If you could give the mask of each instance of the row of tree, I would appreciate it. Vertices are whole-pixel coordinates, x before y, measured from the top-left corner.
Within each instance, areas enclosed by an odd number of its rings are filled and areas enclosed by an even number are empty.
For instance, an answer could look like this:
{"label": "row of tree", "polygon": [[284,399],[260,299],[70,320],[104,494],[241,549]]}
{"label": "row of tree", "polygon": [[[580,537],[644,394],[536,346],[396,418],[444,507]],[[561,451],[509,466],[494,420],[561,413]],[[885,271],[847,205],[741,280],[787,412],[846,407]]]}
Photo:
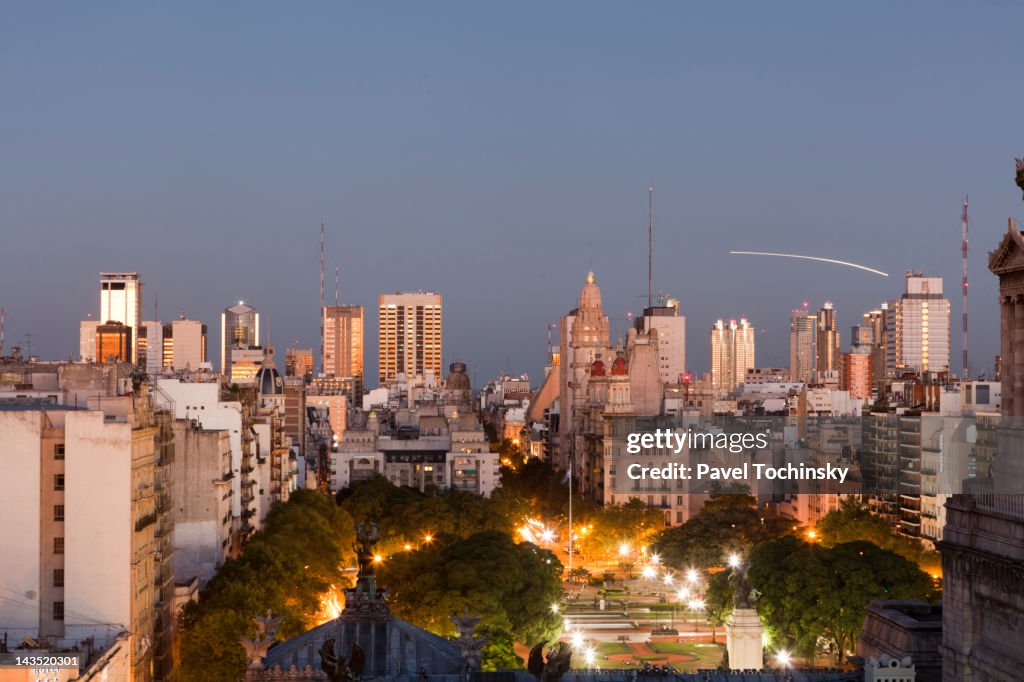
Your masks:
{"label": "row of tree", "polygon": [[229,559],[203,590],[198,602],[189,602],[183,610],[180,638],[180,679],[184,682],[237,682],[244,673],[247,661],[239,640],[256,634],[252,618],[271,609],[275,615],[285,616],[278,635],[285,638],[297,635],[316,625],[320,596],[335,586],[347,585],[342,568],[354,564],[353,545],[355,534],[352,517],[338,506],[331,497],[314,491],[301,490],[293,493],[288,502],[274,507],[267,516],[263,529],[249,540],[238,558]]}

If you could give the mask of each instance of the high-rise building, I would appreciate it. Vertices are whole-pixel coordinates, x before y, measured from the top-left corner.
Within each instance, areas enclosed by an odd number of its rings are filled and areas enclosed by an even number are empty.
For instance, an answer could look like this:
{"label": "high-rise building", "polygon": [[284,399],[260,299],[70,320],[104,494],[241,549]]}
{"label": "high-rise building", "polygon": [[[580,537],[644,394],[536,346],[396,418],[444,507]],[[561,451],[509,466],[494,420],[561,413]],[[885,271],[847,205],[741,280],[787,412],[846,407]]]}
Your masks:
{"label": "high-rise building", "polygon": [[424,292],[384,294],[379,297],[379,381],[383,383],[401,374],[411,377],[431,373],[439,380],[442,375],[442,299],[440,294]]}
{"label": "high-rise building", "polygon": [[679,301],[675,299],[668,299],[666,305],[662,305],[645,308],[643,316],[637,322],[638,332],[649,333],[651,329],[657,329],[659,373],[662,383],[677,383],[686,372],[685,349],[685,332],[686,318],[679,313]]}
{"label": "high-rise building", "polygon": [[850,392],[850,397],[865,400],[870,400],[872,393],[872,382],[873,378],[870,353],[859,353],[855,351],[843,354],[840,389]]}
{"label": "high-rise building", "polygon": [[290,348],[286,350],[285,365],[287,377],[296,377],[311,378],[313,374],[313,349],[306,349]]}
{"label": "high-rise building", "polygon": [[879,382],[884,381],[886,374],[886,341],[885,318],[888,307],[888,303],[883,303],[880,308],[864,314],[864,320],[862,328],[866,327],[871,329],[872,338],[870,352],[871,356],[872,378],[873,382]]}
{"label": "high-rise building", "polygon": [[[364,379],[364,312],[362,306],[350,305],[324,306],[322,313],[324,334],[323,343],[324,352],[323,363],[323,371],[326,376],[353,379],[354,395],[350,396],[355,404],[361,405]],[[437,296],[437,345],[440,349],[440,297]],[[386,317],[382,306],[381,315],[382,328]],[[396,306],[394,323],[398,318],[398,310]],[[391,324],[390,317],[387,324]]]}
{"label": "high-rise building", "polygon": [[95,357],[96,361],[105,364],[131,362],[134,349],[132,328],[120,322],[110,322],[96,326],[96,352]]}
{"label": "high-rise building", "polygon": [[230,373],[232,364],[232,349],[252,349],[259,346],[259,314],[256,309],[240,301],[237,305],[226,308],[222,314],[221,337],[221,372],[226,376]]}
{"label": "high-rise building", "polygon": [[840,358],[840,335],[837,324],[835,311],[833,305],[830,301],[826,301],[817,316],[816,359],[816,370],[820,373],[838,371]]}
{"label": "high-rise building", "polygon": [[164,323],[157,321],[145,321],[140,323],[138,338],[136,342],[137,362],[138,366],[144,369],[148,375],[155,375],[160,373],[164,366],[164,333]]}
{"label": "high-rise building", "polygon": [[163,330],[165,351],[163,361],[164,366],[179,369],[198,369],[199,365],[207,361],[207,326],[198,321],[181,318],[165,326]]}
{"label": "high-rise building", "polygon": [[96,342],[97,332],[100,322],[95,320],[83,320],[80,325],[80,340],[79,357],[82,362],[97,362],[96,349],[97,349]]}
{"label": "high-rise building", "polygon": [[720,319],[712,326],[710,336],[710,347],[712,386],[716,390],[731,391],[740,383],[744,381],[747,371],[755,367],[755,330],[747,319],[731,320],[727,323]]}
{"label": "high-rise building", "polygon": [[789,349],[790,353],[790,377],[791,381],[809,382],[816,366],[815,343],[816,339],[817,319],[814,314],[809,314],[805,306],[803,309],[794,309],[791,314]]}
{"label": "high-rise building", "polygon": [[925,277],[922,272],[906,272],[906,291],[900,299],[890,301],[884,315],[886,342],[886,375],[891,378],[906,372],[945,372],[949,370],[950,352],[950,301],[942,296],[942,277]]}
{"label": "high-rise building", "polygon": [[[138,328],[141,320],[143,284],[137,272],[125,273],[100,272],[100,323],[118,322],[130,328],[130,336],[132,340],[138,338]],[[125,360],[136,364],[136,348],[131,346]]]}

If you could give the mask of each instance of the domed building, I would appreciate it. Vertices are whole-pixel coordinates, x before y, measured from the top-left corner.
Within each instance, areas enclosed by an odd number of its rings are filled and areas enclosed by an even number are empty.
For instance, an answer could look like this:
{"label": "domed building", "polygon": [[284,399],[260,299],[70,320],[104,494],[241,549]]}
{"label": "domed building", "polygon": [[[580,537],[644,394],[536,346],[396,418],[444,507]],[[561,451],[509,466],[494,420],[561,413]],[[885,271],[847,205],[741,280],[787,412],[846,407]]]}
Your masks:
{"label": "domed building", "polygon": [[449,372],[444,384],[443,401],[445,405],[456,405],[470,407],[472,403],[472,391],[470,379],[467,370],[467,365],[463,362],[456,361],[449,365]]}

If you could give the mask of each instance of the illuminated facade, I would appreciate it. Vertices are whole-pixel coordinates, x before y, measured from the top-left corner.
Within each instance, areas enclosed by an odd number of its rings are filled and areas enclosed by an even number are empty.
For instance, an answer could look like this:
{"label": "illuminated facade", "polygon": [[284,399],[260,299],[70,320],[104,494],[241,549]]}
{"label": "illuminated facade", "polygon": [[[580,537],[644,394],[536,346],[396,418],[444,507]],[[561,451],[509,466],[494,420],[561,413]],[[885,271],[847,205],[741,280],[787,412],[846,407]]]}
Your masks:
{"label": "illuminated facade", "polygon": [[313,349],[306,349],[288,348],[286,352],[285,360],[286,376],[291,377],[301,377],[308,378],[312,377],[313,371]]}
{"label": "illuminated facade", "polygon": [[816,368],[818,372],[832,372],[839,370],[840,352],[840,336],[837,325],[836,314],[833,305],[830,301],[826,301],[817,316],[816,361]]}
{"label": "illuminated facade", "polygon": [[791,314],[789,348],[790,363],[789,368],[789,377],[791,381],[808,382],[811,378],[816,365],[815,343],[816,339],[817,317],[804,309],[794,309]]}
{"label": "illuminated facade", "polygon": [[942,277],[925,277],[922,273],[909,271],[906,275],[906,291],[900,299],[889,302],[885,315],[886,353],[886,373],[890,378],[897,377],[904,372],[944,372],[949,370],[950,352],[950,301],[942,296]]}
{"label": "illuminated facade", "polygon": [[637,326],[639,333],[648,333],[653,329],[657,329],[659,375],[662,383],[677,383],[686,372],[685,349],[685,332],[686,318],[679,313],[679,301],[675,299],[667,299],[666,305],[645,308],[644,313]]}
{"label": "illuminated facade", "polygon": [[[143,284],[137,272],[124,273],[100,272],[100,321],[102,325],[111,322],[119,322],[130,329],[131,340],[138,338],[138,330],[141,320]],[[137,362],[136,349],[133,345],[127,349],[126,361]]]}
{"label": "illuminated facade", "polygon": [[104,364],[122,362],[128,362],[132,356],[134,350],[132,328],[119,322],[110,322],[96,327],[96,361]]}
{"label": "illuminated facade", "polygon": [[862,352],[851,352],[843,355],[840,389],[849,392],[851,398],[860,399],[870,401],[872,394],[872,387],[873,379],[871,354]]}
{"label": "illuminated facade", "polygon": [[229,374],[233,363],[232,350],[255,347],[259,346],[259,314],[256,309],[240,301],[238,304],[225,309],[222,314],[221,325],[221,373]]}
{"label": "illuminated facade", "polygon": [[442,377],[442,299],[440,294],[423,292],[384,294],[379,297],[379,381],[382,383],[395,378],[401,373],[409,377],[431,373],[437,378]]}
{"label": "illuminated facade", "polygon": [[[358,405],[363,392],[364,376],[364,312],[362,306],[348,305],[324,306],[322,311],[324,336],[323,341],[324,354],[323,361],[323,373],[327,376],[353,379],[354,393],[351,397]],[[438,297],[437,334],[438,348],[440,343],[440,297]],[[395,320],[387,319],[389,325],[397,322],[399,308],[395,307]],[[381,321],[383,327],[386,317],[382,304]]]}
{"label": "illuminated facade", "polygon": [[744,381],[748,369],[755,368],[755,331],[747,319],[731,320],[727,323],[720,319],[712,326],[710,334],[710,347],[712,388],[728,392]]}

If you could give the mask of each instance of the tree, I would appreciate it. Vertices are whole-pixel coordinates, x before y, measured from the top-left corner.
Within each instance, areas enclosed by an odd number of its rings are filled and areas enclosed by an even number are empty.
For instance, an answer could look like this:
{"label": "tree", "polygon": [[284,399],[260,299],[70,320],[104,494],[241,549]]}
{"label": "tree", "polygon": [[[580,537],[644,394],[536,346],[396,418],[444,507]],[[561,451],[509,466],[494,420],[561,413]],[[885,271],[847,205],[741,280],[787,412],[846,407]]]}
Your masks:
{"label": "tree", "polygon": [[549,607],[560,599],[562,566],[553,554],[530,543],[516,544],[506,532],[486,531],[464,539],[448,535],[439,536],[432,545],[415,552],[398,554],[382,565],[378,572],[378,582],[389,589],[391,610],[398,617],[443,636],[455,635],[449,616],[465,609],[482,617],[481,625],[508,633],[518,641],[533,642],[552,638],[560,629],[560,619]]}
{"label": "tree", "polygon": [[867,505],[859,498],[853,496],[842,499],[839,509],[831,512],[821,519],[815,529],[821,543],[827,547],[854,541],[866,541],[893,552],[917,564],[927,572],[937,572],[941,566],[941,559],[937,552],[927,550],[919,541],[907,537],[896,535],[886,521],[871,513]]}
{"label": "tree", "polygon": [[482,650],[483,670],[488,672],[500,670],[518,669],[523,668],[523,660],[515,653],[515,641],[509,632],[502,630],[486,627],[479,627],[474,635],[486,638],[487,642]]}
{"label": "tree", "polygon": [[340,509],[330,497],[315,491],[300,490],[293,493],[288,502],[275,506],[265,519],[264,528],[245,545],[240,557],[228,560],[201,593],[199,603],[189,603],[183,613],[181,636],[181,682],[236,682],[244,672],[246,661],[239,639],[255,634],[252,618],[270,609],[284,619],[278,635],[285,638],[297,635],[314,626],[320,595],[334,585],[348,584],[342,569],[353,562],[354,525],[350,516]]}
{"label": "tree", "polygon": [[725,564],[729,554],[736,551],[745,552],[758,543],[792,532],[792,522],[778,515],[765,512],[757,508],[755,498],[745,493],[726,492],[712,494],[701,510],[684,524],[662,531],[653,544],[666,564],[679,568],[710,568]]}
{"label": "tree", "polygon": [[792,535],[756,546],[748,558],[750,585],[760,592],[757,608],[773,640],[783,642],[807,658],[812,658],[818,637],[823,637],[833,644],[837,653],[837,663],[841,663],[845,652],[854,647],[866,614],[866,607],[873,599],[934,599],[930,578],[913,563],[893,552],[864,541],[844,543],[831,548],[804,542]]}
{"label": "tree", "polygon": [[721,571],[712,575],[707,585],[704,600],[708,621],[712,628],[712,643],[717,643],[716,636],[716,627],[723,626],[731,613],[733,608],[733,591],[728,579],[730,574],[726,571]]}

